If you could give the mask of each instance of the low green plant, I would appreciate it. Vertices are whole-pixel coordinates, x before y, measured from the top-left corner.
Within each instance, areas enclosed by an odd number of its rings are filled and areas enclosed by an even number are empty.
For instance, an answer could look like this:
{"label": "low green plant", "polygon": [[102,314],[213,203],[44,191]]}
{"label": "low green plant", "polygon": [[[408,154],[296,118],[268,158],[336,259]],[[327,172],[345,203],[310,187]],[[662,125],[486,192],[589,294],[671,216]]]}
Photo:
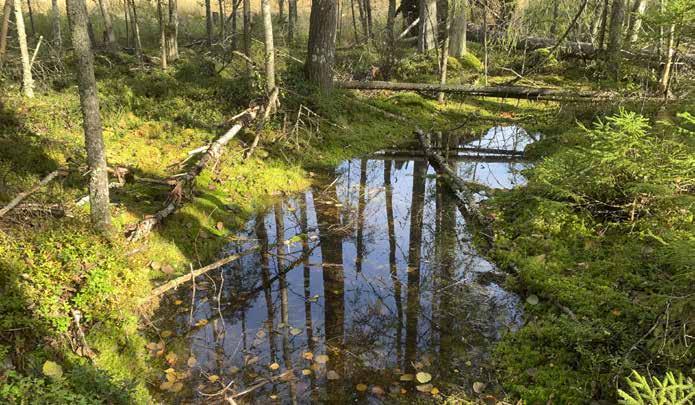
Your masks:
{"label": "low green plant", "polygon": [[620,403],[626,405],[682,405],[691,404],[695,396],[695,385],[692,378],[685,378],[681,372],[675,373],[668,371],[662,379],[652,376],[651,381],[638,372],[633,370],[632,374],[626,380],[627,387],[628,392],[619,389],[618,394],[620,398]]}

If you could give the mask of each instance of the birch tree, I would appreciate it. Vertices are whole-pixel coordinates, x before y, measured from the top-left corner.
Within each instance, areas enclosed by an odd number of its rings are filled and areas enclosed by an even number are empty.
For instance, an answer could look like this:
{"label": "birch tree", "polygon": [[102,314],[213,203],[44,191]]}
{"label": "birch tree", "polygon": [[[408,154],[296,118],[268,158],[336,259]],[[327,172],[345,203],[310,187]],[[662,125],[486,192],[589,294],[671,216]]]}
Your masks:
{"label": "birch tree", "polygon": [[160,41],[160,49],[161,67],[163,70],[167,69],[167,45],[166,30],[164,21],[164,17],[162,5],[162,0],[157,0],[157,14],[159,27]]}
{"label": "birch tree", "polygon": [[420,0],[420,13],[418,45],[418,52],[426,52],[435,48],[437,43],[437,0]]}
{"label": "birch tree", "polygon": [[178,32],[179,28],[178,9],[178,0],[168,0],[168,14],[169,20],[166,39],[166,45],[168,60],[173,61],[177,60],[179,56],[178,47]]}
{"label": "birch tree", "polygon": [[337,0],[313,0],[311,8],[308,47],[308,55],[305,64],[305,73],[308,80],[318,86],[322,92],[328,92],[332,89],[333,69],[335,58],[335,47],[338,13],[338,9]]}
{"label": "birch tree", "polygon": [[0,28],[0,64],[3,60],[5,52],[6,54],[7,43],[7,39],[9,28],[10,16],[12,11],[13,5],[13,0],[5,0],[3,9],[3,13],[2,24]]}
{"label": "birch tree", "polygon": [[33,90],[34,86],[31,69],[29,54],[22,10],[21,0],[14,0],[14,6],[16,29],[20,49],[23,75],[23,90],[25,95],[30,98],[34,97],[34,92]]}
{"label": "birch tree", "polygon": [[111,220],[109,208],[109,195],[106,158],[102,130],[94,68],[92,49],[87,29],[87,8],[84,0],[68,0],[72,23],[71,33],[72,41],[76,57],[78,84],[79,89],[89,173],[89,187],[90,209],[92,223],[95,229],[102,233],[109,233],[111,229]]}
{"label": "birch tree", "polygon": [[468,4],[467,0],[454,0],[450,2],[451,21],[450,40],[450,47],[449,51],[452,56],[459,58],[467,53],[467,20]]}
{"label": "birch tree", "polygon": [[642,22],[642,16],[646,8],[646,0],[634,0],[631,11],[626,38],[626,46],[630,46],[636,41],[640,31]]}
{"label": "birch tree", "polygon": [[613,4],[611,10],[611,16],[606,57],[608,64],[608,68],[615,81],[619,78],[621,56],[622,44],[622,29],[625,11],[625,0],[613,0]]}
{"label": "birch tree", "polygon": [[51,18],[52,28],[52,35],[53,45],[59,55],[62,54],[62,40],[60,20],[60,13],[58,5],[58,0],[52,0]]}
{"label": "birch tree", "polygon": [[111,16],[108,7],[107,0],[98,0],[98,3],[102,17],[104,22],[104,26],[106,34],[106,39],[108,44],[112,45],[116,43],[116,37],[114,32],[113,27]]}
{"label": "birch tree", "polygon": [[266,90],[269,95],[275,88],[275,67],[273,30],[270,0],[261,0],[262,13],[264,28],[265,59],[266,81]]}
{"label": "birch tree", "polygon": [[213,27],[212,15],[211,6],[211,0],[205,0],[205,7],[206,25],[207,45],[210,46],[212,45]]}

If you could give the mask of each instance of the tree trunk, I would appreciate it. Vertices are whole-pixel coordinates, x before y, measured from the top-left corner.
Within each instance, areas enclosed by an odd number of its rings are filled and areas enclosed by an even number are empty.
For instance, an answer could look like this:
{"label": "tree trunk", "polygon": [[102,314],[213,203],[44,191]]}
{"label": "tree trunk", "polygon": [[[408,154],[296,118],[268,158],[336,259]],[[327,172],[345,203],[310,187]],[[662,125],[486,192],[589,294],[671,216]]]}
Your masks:
{"label": "tree trunk", "polygon": [[[356,17],[355,13],[354,0],[350,0],[351,12],[352,16],[352,20],[354,32],[354,39],[355,43],[360,43],[360,39],[359,32],[357,26]],[[394,0],[389,0],[392,1],[396,1]]]}
{"label": "tree trunk", "polygon": [[[135,0],[130,0],[131,19],[131,23],[134,39],[135,48],[136,56],[140,64],[144,63],[143,62],[143,53],[141,40],[140,36],[138,18],[135,4]],[[69,3],[73,0],[68,0]]]}
{"label": "tree trunk", "polygon": [[602,51],[604,50],[605,38],[608,22],[609,0],[604,0],[601,15],[599,33],[596,48]]}
{"label": "tree trunk", "polygon": [[467,0],[454,0],[451,5],[452,5],[451,10],[452,16],[450,36],[450,54],[455,57],[459,58],[467,53],[467,20],[468,4]]}
{"label": "tree trunk", "polygon": [[487,33],[488,35],[487,18],[487,9],[488,7],[487,0],[482,4],[483,10],[483,20],[482,24],[483,42],[483,50],[484,56],[483,62],[484,76],[484,84],[487,85],[488,83],[488,40]]}
{"label": "tree trunk", "polygon": [[305,73],[308,80],[318,85],[322,92],[329,92],[332,88],[333,67],[335,58],[335,47],[336,33],[338,14],[337,0],[313,0],[311,8],[308,47],[308,56],[305,63]]}
{"label": "tree trunk", "polygon": [[395,44],[395,37],[396,39],[395,29],[396,7],[397,7],[396,0],[389,0],[388,7],[387,19],[386,28],[387,29],[388,41],[390,53],[393,53],[393,48]]}
{"label": "tree trunk", "polygon": [[366,13],[364,9],[364,0],[356,0],[358,5],[359,16],[362,30],[365,40],[369,40],[367,24]]}
{"label": "tree trunk", "polygon": [[266,90],[268,94],[271,94],[275,88],[275,71],[274,44],[271,9],[270,0],[261,0],[262,13],[264,28],[265,61],[266,79]]}
{"label": "tree trunk", "polygon": [[237,34],[238,28],[238,8],[240,4],[241,0],[232,0],[233,2],[232,6],[231,23],[231,50],[237,50],[238,46],[238,38]]}
{"label": "tree trunk", "polygon": [[672,65],[674,50],[675,24],[671,24],[669,28],[668,33],[668,40],[667,42],[665,59],[659,83],[659,89],[665,97],[668,97],[669,89],[669,85],[671,74]]}
{"label": "tree trunk", "polygon": [[225,38],[226,34],[226,29],[225,25],[226,21],[225,11],[224,0],[218,0],[218,6],[220,17],[220,43],[224,43]]}
{"label": "tree trunk", "polygon": [[160,34],[160,49],[161,67],[163,70],[167,69],[167,51],[166,30],[164,20],[164,16],[162,6],[162,0],[157,0],[157,14],[159,26]]}
{"label": "tree trunk", "polygon": [[60,14],[58,4],[58,0],[52,0],[51,18],[52,28],[52,33],[53,45],[58,55],[62,54],[62,41],[60,21]]}
{"label": "tree trunk", "polygon": [[374,38],[373,27],[372,8],[371,1],[369,0],[364,0],[365,11],[367,26],[367,38],[370,40]]}
{"label": "tree trunk", "polygon": [[111,16],[108,7],[107,0],[98,0],[100,11],[104,22],[104,26],[106,34],[106,40],[109,45],[112,45],[116,43],[116,37],[114,32],[113,27]]}
{"label": "tree trunk", "polygon": [[3,11],[2,25],[0,28],[0,64],[3,60],[6,52],[7,46],[7,39],[9,28],[10,16],[12,11],[13,5],[13,0],[5,0]]}
{"label": "tree trunk", "polygon": [[34,86],[31,69],[26,35],[22,10],[21,0],[14,0],[14,6],[16,30],[20,48],[23,71],[23,89],[25,96],[31,98],[35,95],[33,90]]}
{"label": "tree trunk", "polygon": [[622,29],[625,11],[625,0],[613,0],[613,3],[611,11],[611,17],[607,50],[606,57],[607,55],[608,68],[614,80],[618,80],[620,73],[620,66],[622,46]]}
{"label": "tree trunk", "polygon": [[[441,56],[440,63],[440,85],[445,85],[447,78],[447,70],[449,51],[450,36],[451,24],[452,17],[450,12],[448,12],[446,20],[444,34],[444,38],[442,46]],[[438,97],[438,102],[443,103],[445,99],[445,92],[439,92]]]}
{"label": "tree trunk", "polygon": [[251,55],[251,0],[243,0],[243,21],[244,43],[244,53],[247,57],[247,71],[250,75],[252,65],[250,61]]}
{"label": "tree trunk", "polygon": [[31,3],[31,0],[27,0],[29,18],[30,22],[31,31],[31,35],[35,37],[36,33],[33,15],[33,11]]}
{"label": "tree trunk", "polygon": [[420,0],[420,17],[419,26],[418,49],[419,52],[426,52],[435,48],[437,43],[437,4],[436,0]]}
{"label": "tree trunk", "polygon": [[560,0],[553,0],[553,9],[551,25],[550,30],[550,36],[553,37],[557,34],[557,30],[559,15],[559,10]]}
{"label": "tree trunk", "polygon": [[278,3],[279,19],[282,25],[285,15],[284,4],[284,0],[278,0]]}
{"label": "tree trunk", "polygon": [[166,46],[168,54],[168,60],[173,61],[177,60],[179,56],[178,47],[178,29],[179,25],[178,16],[178,0],[168,0],[169,14],[169,21],[166,38],[167,42]]}
{"label": "tree trunk", "polygon": [[288,45],[291,46],[294,40],[294,36],[296,28],[297,18],[297,0],[288,0]]}
{"label": "tree trunk", "polygon": [[131,39],[129,21],[128,0],[124,0],[124,9],[123,7],[124,13],[125,32],[126,36],[126,46],[129,47],[131,46]]}
{"label": "tree trunk", "polygon": [[642,21],[642,16],[645,10],[646,6],[646,0],[635,0],[631,10],[627,33],[626,36],[626,47],[631,47],[633,43],[637,40],[641,27]]}
{"label": "tree trunk", "polygon": [[213,25],[211,7],[211,0],[205,0],[205,7],[206,23],[207,45],[210,46],[212,45],[213,29]]}
{"label": "tree trunk", "polygon": [[83,124],[89,171],[89,188],[91,220],[95,229],[103,234],[111,231],[111,220],[109,206],[109,194],[105,148],[102,136],[102,128],[96,82],[94,74],[93,55],[87,31],[87,8],[84,0],[68,0],[70,4],[70,10],[72,21],[72,43],[77,59],[77,66],[78,82],[83,120]]}

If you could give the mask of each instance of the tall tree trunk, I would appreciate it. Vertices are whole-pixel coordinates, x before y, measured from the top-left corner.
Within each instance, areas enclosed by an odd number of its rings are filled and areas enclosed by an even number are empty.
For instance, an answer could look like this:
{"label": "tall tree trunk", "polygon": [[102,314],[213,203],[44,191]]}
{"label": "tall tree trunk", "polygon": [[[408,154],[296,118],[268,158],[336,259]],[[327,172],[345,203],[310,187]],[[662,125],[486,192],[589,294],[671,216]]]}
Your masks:
{"label": "tall tree trunk", "polygon": [[426,52],[435,48],[437,43],[437,4],[436,0],[420,0],[420,17],[419,26],[418,49],[419,52]]}
{"label": "tall tree trunk", "polygon": [[242,0],[232,0],[233,2],[232,6],[231,23],[231,46],[232,50],[236,50],[238,47],[238,37],[237,33],[238,29],[238,8]]}
{"label": "tall tree trunk", "polygon": [[[357,26],[355,11],[355,7],[354,6],[355,0],[350,0],[351,12],[352,16],[352,20],[354,32],[354,39],[355,43],[360,43],[360,37],[359,32]],[[389,1],[393,1],[395,0],[391,0]]]}
{"label": "tall tree trunk", "polygon": [[211,6],[211,0],[205,0],[205,7],[206,23],[207,45],[210,46],[212,45],[213,30],[213,26]]}
{"label": "tall tree trunk", "polygon": [[[447,78],[447,69],[449,52],[450,36],[452,13],[448,12],[446,20],[444,34],[444,39],[442,44],[442,48],[440,62],[440,84],[445,86]],[[438,95],[438,102],[443,103],[445,99],[445,93],[441,91]]]}
{"label": "tall tree trunk", "polygon": [[360,22],[363,34],[366,41],[369,39],[366,15],[366,11],[364,9],[364,0],[357,0]]}
{"label": "tall tree trunk", "polygon": [[451,10],[452,16],[450,36],[450,49],[449,51],[452,56],[459,58],[467,53],[467,22],[468,2],[467,0],[454,0],[451,5],[452,5]]}
{"label": "tall tree trunk", "polygon": [[107,0],[98,0],[98,2],[103,21],[104,21],[104,26],[106,34],[106,40],[109,45],[112,45],[116,43],[116,37],[114,32],[113,27],[111,16],[108,7]]}
{"label": "tall tree trunk", "polygon": [[225,38],[226,34],[226,29],[225,25],[226,21],[225,10],[225,5],[224,0],[218,0],[218,6],[220,18],[220,43],[224,43]]}
{"label": "tall tree trunk", "polygon": [[557,29],[559,17],[559,10],[560,0],[553,0],[553,6],[552,19],[550,29],[550,33],[551,37],[554,37],[557,33]]}
{"label": "tall tree trunk", "polygon": [[631,10],[627,33],[626,36],[626,47],[631,47],[633,43],[637,40],[641,28],[642,20],[642,16],[644,13],[646,6],[646,0],[635,0]]}
{"label": "tall tree trunk", "polygon": [[264,28],[265,61],[266,79],[266,90],[269,95],[275,88],[275,71],[274,44],[271,9],[270,0],[261,0],[262,13]]}
{"label": "tall tree trunk", "polygon": [[305,63],[305,72],[308,79],[319,87],[324,92],[329,92],[332,88],[333,68],[335,57],[335,47],[336,33],[338,14],[337,0],[313,0],[311,8],[309,33],[308,48],[308,56]]}
{"label": "tall tree trunk", "polygon": [[671,72],[673,59],[674,50],[675,24],[671,24],[668,30],[668,40],[667,42],[665,59],[660,78],[659,83],[659,89],[665,97],[668,97],[669,89],[669,84],[671,76]]}
{"label": "tall tree trunk", "polygon": [[166,38],[167,42],[166,46],[168,54],[168,60],[173,61],[177,60],[179,56],[178,47],[178,30],[179,26],[178,13],[178,0],[168,0],[169,14],[169,21]]}
{"label": "tall tree trunk", "polygon": [[483,20],[482,24],[483,38],[483,49],[484,57],[483,61],[484,77],[484,83],[487,87],[488,81],[488,37],[487,33],[488,29],[487,24],[487,11],[488,5],[487,0],[482,4],[483,10]]}
{"label": "tall tree trunk", "polygon": [[622,47],[622,29],[625,11],[625,0],[613,0],[613,3],[611,11],[611,17],[607,50],[606,56],[607,56],[608,67],[613,79],[618,80],[620,72],[621,53]]}
{"label": "tall tree trunk", "polygon": [[294,40],[294,36],[296,28],[297,10],[297,0],[288,0],[288,32],[287,36],[288,40],[288,45],[291,46]]}
{"label": "tall tree trunk", "polygon": [[243,0],[243,28],[244,36],[243,34],[244,44],[244,53],[249,59],[247,62],[247,72],[250,74],[252,66],[250,62],[251,54],[251,0]]}
{"label": "tall tree trunk", "polygon": [[601,15],[601,21],[599,30],[599,34],[596,46],[600,50],[604,50],[605,38],[608,24],[608,20],[609,0],[604,0]]}
{"label": "tall tree trunk", "polygon": [[58,5],[58,0],[52,0],[51,2],[52,6],[51,13],[52,33],[53,45],[58,55],[62,55],[62,39],[60,21],[60,13]]}
{"label": "tall tree trunk", "polygon": [[166,29],[164,19],[164,15],[163,11],[162,2],[164,0],[157,0],[157,14],[159,26],[160,34],[160,49],[161,67],[164,71],[167,67],[167,52]]}
{"label": "tall tree trunk", "polygon": [[33,9],[31,4],[31,0],[27,0],[28,11],[30,23],[31,31],[31,35],[35,37],[36,33],[33,15]]}
{"label": "tall tree trunk", "polygon": [[129,47],[131,46],[131,39],[129,21],[128,0],[124,0],[123,6],[125,27],[126,41],[126,46]]}
{"label": "tall tree trunk", "polygon": [[29,54],[22,10],[21,0],[14,0],[14,6],[16,30],[20,48],[23,71],[23,90],[25,95],[30,98],[34,97],[34,92],[33,90],[34,86],[31,69]]}
{"label": "tall tree trunk", "polygon": [[94,74],[93,55],[87,31],[87,8],[84,0],[69,0],[72,23],[72,42],[77,58],[77,66],[78,82],[83,120],[83,124],[89,171],[89,188],[91,220],[95,229],[103,234],[111,231],[111,220],[109,206],[109,194],[105,148],[102,136],[102,130],[96,82]]}
{"label": "tall tree trunk", "polygon": [[396,35],[395,32],[395,27],[396,9],[397,7],[396,0],[389,0],[388,6],[387,21],[386,26],[388,38],[389,49],[392,54],[395,42]]}
{"label": "tall tree trunk", "polygon": [[[131,16],[131,24],[133,33],[135,48],[136,56],[140,64],[144,63],[143,62],[143,54],[141,38],[140,37],[139,26],[136,7],[135,4],[135,0],[129,0],[130,4]],[[68,0],[69,2],[73,0]]]}
{"label": "tall tree trunk", "polygon": [[9,28],[10,16],[12,11],[13,5],[13,0],[5,0],[3,11],[2,25],[0,28],[0,64],[3,60],[6,52],[7,46],[7,40]]}
{"label": "tall tree trunk", "polygon": [[284,21],[285,15],[284,4],[284,0],[278,0],[278,4],[279,18],[280,22]]}
{"label": "tall tree trunk", "polygon": [[372,39],[374,38],[373,27],[372,8],[371,1],[369,0],[364,0],[364,2],[367,26],[367,38],[371,40]]}

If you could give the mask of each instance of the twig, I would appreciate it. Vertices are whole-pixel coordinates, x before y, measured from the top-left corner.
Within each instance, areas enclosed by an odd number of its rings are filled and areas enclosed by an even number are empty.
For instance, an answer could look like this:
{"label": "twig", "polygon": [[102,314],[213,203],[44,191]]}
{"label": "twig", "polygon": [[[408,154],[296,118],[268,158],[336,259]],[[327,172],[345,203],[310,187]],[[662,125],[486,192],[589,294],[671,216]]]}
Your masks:
{"label": "twig", "polygon": [[227,398],[228,401],[238,398],[256,390],[266,385],[266,384],[274,382],[278,380],[286,378],[289,375],[293,375],[293,370],[289,369],[281,374],[280,375],[265,379],[253,385],[247,389],[237,393]]}
{"label": "twig", "polygon": [[8,212],[16,206],[23,200],[30,195],[34,193],[44,186],[50,182],[55,178],[60,175],[65,175],[66,173],[63,169],[59,169],[50,173],[46,176],[35,186],[29,190],[25,192],[19,194],[4,207],[0,211],[0,217],[4,216]]}

